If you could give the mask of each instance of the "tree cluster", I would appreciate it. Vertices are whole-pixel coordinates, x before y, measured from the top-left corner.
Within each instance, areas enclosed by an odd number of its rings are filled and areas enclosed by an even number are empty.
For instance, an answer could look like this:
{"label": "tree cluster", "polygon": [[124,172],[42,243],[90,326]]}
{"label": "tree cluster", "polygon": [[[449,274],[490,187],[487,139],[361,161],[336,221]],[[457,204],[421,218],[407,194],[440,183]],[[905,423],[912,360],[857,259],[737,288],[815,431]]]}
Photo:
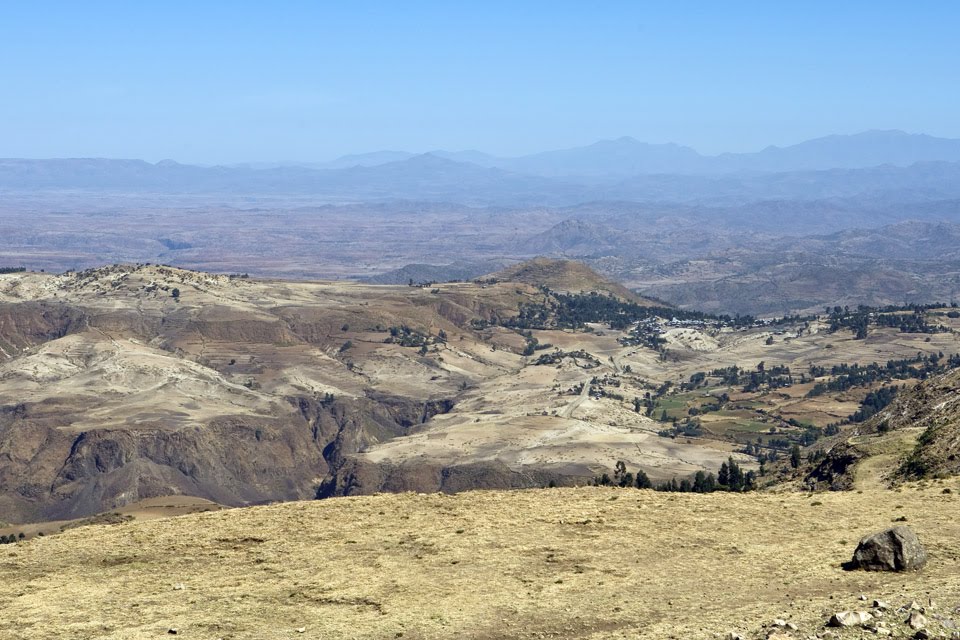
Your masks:
{"label": "tree cluster", "polygon": [[848,307],[835,306],[826,310],[830,333],[845,329],[853,331],[855,339],[865,339],[868,335],[870,326],[899,328],[902,333],[935,333],[950,330],[939,325],[932,325],[927,322],[926,314],[928,310],[947,306],[939,304],[921,305],[889,306],[876,308],[862,305],[853,310]]}
{"label": "tree cluster", "polygon": [[866,421],[890,404],[896,396],[899,390],[897,386],[888,386],[876,390],[869,393],[861,403],[860,409],[856,412],[848,417],[848,421],[854,423],[858,423]]}
{"label": "tree cluster", "polygon": [[[755,317],[748,315],[718,315],[663,306],[647,306],[618,298],[612,295],[595,292],[587,293],[557,293],[543,287],[543,292],[550,295],[543,302],[522,304],[516,317],[502,321],[503,326],[524,329],[547,329],[552,328],[581,329],[588,323],[603,323],[614,329],[624,329],[637,322],[654,318],[699,321],[715,327],[731,326],[737,328],[754,326],[758,322]],[[786,317],[778,319],[762,321],[767,325],[795,323],[804,320],[799,317]]]}
{"label": "tree cluster", "polygon": [[593,484],[601,486],[635,487],[641,489],[652,489],[663,492],[708,493],[718,491],[741,492],[756,489],[756,475],[752,470],[745,473],[732,457],[723,463],[717,475],[700,471],[689,478],[673,479],[654,485],[643,470],[638,470],[635,476],[627,470],[624,461],[618,461],[615,466],[613,478],[605,473],[595,479]]}
{"label": "tree cluster", "polygon": [[869,386],[877,382],[913,379],[923,380],[932,375],[944,372],[949,369],[960,367],[960,355],[956,354],[946,357],[942,353],[934,354],[918,353],[913,359],[890,360],[884,365],[875,362],[867,365],[852,364],[841,364],[833,366],[829,370],[824,367],[813,365],[809,370],[811,377],[833,376],[831,380],[817,383],[808,393],[808,397],[814,397],[829,392],[843,392],[855,387]]}
{"label": "tree cluster", "polygon": [[390,335],[383,341],[386,343],[393,343],[405,347],[425,347],[431,343],[432,337],[420,331],[411,328],[405,325],[389,327],[388,331]]}

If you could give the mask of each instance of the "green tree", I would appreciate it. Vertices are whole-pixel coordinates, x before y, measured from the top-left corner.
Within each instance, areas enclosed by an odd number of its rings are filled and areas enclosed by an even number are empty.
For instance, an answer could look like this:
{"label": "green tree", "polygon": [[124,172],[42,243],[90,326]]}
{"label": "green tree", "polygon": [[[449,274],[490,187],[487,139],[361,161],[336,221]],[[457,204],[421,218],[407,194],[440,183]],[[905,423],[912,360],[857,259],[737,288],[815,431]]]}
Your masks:
{"label": "green tree", "polygon": [[730,472],[728,464],[725,461],[721,466],[718,475],[717,480],[720,485],[725,488],[729,487],[730,479]]}
{"label": "green tree", "polygon": [[638,470],[636,474],[635,481],[635,486],[639,489],[651,489],[653,485],[647,474],[642,470]]}
{"label": "green tree", "polygon": [[625,463],[622,461],[618,461],[615,465],[614,474],[614,483],[621,487],[625,486],[624,479],[627,474]]}
{"label": "green tree", "polygon": [[794,444],[791,450],[791,454],[790,461],[792,468],[796,469],[800,466],[801,460],[801,452],[800,448],[798,444]]}
{"label": "green tree", "polygon": [[699,493],[710,493],[716,490],[717,481],[715,476],[712,473],[708,474],[701,470],[695,474],[693,482],[693,491]]}
{"label": "green tree", "polygon": [[739,492],[745,489],[745,476],[743,471],[737,463],[731,457],[728,458],[729,476],[729,487],[731,491]]}

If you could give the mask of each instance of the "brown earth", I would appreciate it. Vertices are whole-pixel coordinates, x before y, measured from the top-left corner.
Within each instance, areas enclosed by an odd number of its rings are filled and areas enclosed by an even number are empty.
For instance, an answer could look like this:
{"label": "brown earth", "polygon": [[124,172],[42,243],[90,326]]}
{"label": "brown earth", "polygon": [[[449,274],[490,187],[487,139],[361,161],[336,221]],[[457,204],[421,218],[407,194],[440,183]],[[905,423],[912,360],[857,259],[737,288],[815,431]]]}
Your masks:
{"label": "brown earth", "polygon": [[906,479],[912,480],[952,476],[960,473],[960,370],[953,370],[919,383],[898,395],[891,404],[865,423],[851,427],[820,445],[827,453],[826,458],[806,471],[806,484],[820,488],[845,489],[895,485]]}
{"label": "brown earth", "polygon": [[536,258],[510,266],[487,277],[501,281],[520,282],[535,286],[545,286],[553,290],[563,292],[598,292],[611,294],[620,298],[633,301],[651,303],[624,286],[598,275],[595,271],[581,262],[566,260],[555,260],[547,258]]}
{"label": "brown earth", "polygon": [[[943,487],[959,488],[953,480],[923,488],[816,494],[669,494],[629,489],[584,488],[426,495],[408,494],[355,497],[230,510],[151,521],[73,529],[64,534],[1,547],[0,639],[66,637],[80,639],[161,638],[172,628],[183,638],[453,638],[713,638],[734,630],[761,639],[775,617],[797,624],[799,639],[821,631],[832,612],[870,607],[858,597],[879,598],[899,607],[915,599],[927,606],[932,632],[945,633],[940,617],[952,618],[960,600],[960,525],[955,517],[957,494],[943,494]],[[904,516],[929,552],[928,566],[920,573],[892,574],[843,570],[861,536],[883,528]],[[842,637],[860,637],[844,629]]]}
{"label": "brown earth", "polygon": [[[513,317],[522,303],[543,303],[546,294],[533,285],[514,282],[445,284],[426,287],[360,285],[355,283],[258,280],[142,265],[110,267],[60,275],[28,273],[0,275],[0,519],[13,523],[82,518],[157,496],[189,494],[230,506],[387,490],[454,491],[470,488],[515,488],[583,484],[623,459],[631,472],[643,468],[655,482],[716,468],[731,455],[750,468],[753,463],[724,434],[730,424],[712,423],[716,438],[661,438],[662,424],[634,411],[631,400],[670,381],[677,385],[693,373],[726,366],[787,365],[800,372],[813,363],[872,362],[958,348],[957,334],[911,335],[892,330],[874,330],[868,340],[854,341],[847,333],[827,334],[817,322],[790,335],[761,328],[747,330],[671,328],[666,332],[668,358],[646,348],[622,345],[623,332],[596,325],[592,332],[534,331],[532,335],[551,350],[586,351],[590,358],[567,357],[547,366],[534,364],[543,351],[523,357],[526,339],[517,332],[483,322]],[[856,409],[857,396],[808,399],[801,394],[761,394],[749,401],[825,424]],[[572,274],[569,280],[551,282],[559,290],[596,289],[604,280],[575,265],[546,266],[551,272]],[[392,338],[389,328],[409,327],[407,338]]]}

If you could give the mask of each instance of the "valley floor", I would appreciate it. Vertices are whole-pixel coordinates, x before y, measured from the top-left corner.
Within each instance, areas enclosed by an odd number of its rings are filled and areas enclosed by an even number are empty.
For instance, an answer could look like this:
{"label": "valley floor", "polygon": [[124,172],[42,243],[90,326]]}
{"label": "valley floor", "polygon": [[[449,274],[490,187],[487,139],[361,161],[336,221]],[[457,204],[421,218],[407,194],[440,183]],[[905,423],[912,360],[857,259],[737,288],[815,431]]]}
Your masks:
{"label": "valley floor", "polygon": [[[911,600],[933,601],[948,616],[960,602],[960,524],[957,520],[957,480],[921,486],[842,493],[669,494],[629,489],[595,488],[365,496],[247,508],[107,526],[90,526],[1,548],[0,638],[160,638],[173,629],[183,638],[657,638],[712,638],[736,630],[753,637],[776,617],[797,623],[800,638],[821,631],[830,612],[863,607],[859,594],[901,605]],[[929,550],[930,562],[920,574],[885,574],[843,570],[861,536],[886,527],[903,516]]]}

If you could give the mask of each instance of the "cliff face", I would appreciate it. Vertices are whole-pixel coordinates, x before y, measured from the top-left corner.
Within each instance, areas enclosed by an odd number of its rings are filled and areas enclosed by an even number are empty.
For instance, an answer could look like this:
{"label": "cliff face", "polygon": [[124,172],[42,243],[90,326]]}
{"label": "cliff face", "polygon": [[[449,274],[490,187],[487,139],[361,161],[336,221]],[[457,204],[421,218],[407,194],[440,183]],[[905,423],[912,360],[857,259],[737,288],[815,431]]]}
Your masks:
{"label": "cliff face", "polygon": [[550,486],[571,486],[584,483],[586,478],[536,469],[523,472],[510,469],[507,465],[496,461],[445,465],[437,462],[409,461],[398,463],[374,463],[364,459],[351,457],[344,460],[321,485],[317,493],[318,498],[338,496],[363,495],[385,492],[406,492],[432,493],[436,492],[453,493],[467,490],[486,489],[513,489],[542,488]]}
{"label": "cliff face", "polygon": [[427,292],[399,290],[415,301],[398,296],[369,309],[369,301],[348,288],[244,281],[162,267],[109,267],[65,276],[22,274],[0,278],[0,512],[4,520],[23,521],[81,517],[147,498],[175,494],[192,495],[231,505],[315,497],[323,480],[333,478],[352,453],[404,434],[438,414],[450,411],[461,379],[433,366],[414,350],[384,343],[388,326],[411,325],[424,335],[444,329],[452,335],[459,325],[476,317],[469,305],[502,309],[502,301],[438,300]]}
{"label": "cliff face", "polygon": [[231,506],[315,497],[324,478],[332,478],[347,457],[372,443],[398,436],[448,404],[441,402],[424,403],[399,399],[346,399],[325,403],[304,397],[292,398],[284,416],[275,418],[224,416],[202,425],[172,428],[160,424],[77,431],[33,415],[30,407],[6,408],[0,417],[0,504],[11,521],[44,520],[80,517],[147,498],[176,494],[198,496]]}
{"label": "cliff face", "polygon": [[21,303],[0,302],[0,358],[9,357],[27,348],[83,330],[88,325],[88,318],[82,310],[62,303],[47,301],[30,301]]}

